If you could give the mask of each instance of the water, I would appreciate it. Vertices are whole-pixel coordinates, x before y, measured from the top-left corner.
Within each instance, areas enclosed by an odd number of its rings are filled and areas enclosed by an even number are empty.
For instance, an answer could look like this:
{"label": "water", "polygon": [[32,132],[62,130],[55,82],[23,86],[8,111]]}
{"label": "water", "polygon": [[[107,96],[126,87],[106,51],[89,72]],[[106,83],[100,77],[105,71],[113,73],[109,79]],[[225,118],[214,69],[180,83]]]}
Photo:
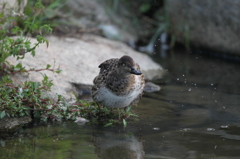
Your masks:
{"label": "water", "polygon": [[196,54],[188,54],[183,51],[170,52],[167,57],[163,59],[158,55],[154,55],[154,59],[161,63],[167,70],[167,75],[162,79],[154,82],[162,87],[158,93],[146,93],[140,102],[137,107],[133,107],[132,111],[140,116],[137,122],[131,123],[125,128],[120,126],[104,128],[88,125],[78,125],[77,123],[71,122],[40,124],[34,124],[22,129],[12,138],[4,139],[0,139],[0,159],[16,158],[23,159],[75,159],[86,158],[91,159],[98,158],[113,159],[127,158],[131,159],[138,158],[152,159],[181,158],[185,159],[234,158],[240,158],[240,126],[240,110],[239,106],[240,92],[240,76],[239,72],[240,68],[240,64],[221,60]]}

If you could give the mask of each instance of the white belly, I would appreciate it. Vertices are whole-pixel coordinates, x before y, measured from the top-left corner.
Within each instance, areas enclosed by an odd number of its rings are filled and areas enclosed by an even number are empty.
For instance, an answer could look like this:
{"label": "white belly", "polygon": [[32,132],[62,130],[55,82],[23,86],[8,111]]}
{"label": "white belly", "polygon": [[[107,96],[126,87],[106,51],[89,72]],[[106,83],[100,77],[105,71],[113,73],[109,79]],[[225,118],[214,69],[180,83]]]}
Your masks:
{"label": "white belly", "polygon": [[129,94],[122,96],[118,96],[114,94],[105,87],[103,87],[99,88],[98,93],[97,101],[101,102],[104,106],[112,108],[122,108],[130,105],[131,102],[137,98],[138,98],[139,94],[142,92],[143,86],[141,86],[139,82],[142,82],[137,78],[136,78],[134,86],[136,88],[131,92],[129,92]]}

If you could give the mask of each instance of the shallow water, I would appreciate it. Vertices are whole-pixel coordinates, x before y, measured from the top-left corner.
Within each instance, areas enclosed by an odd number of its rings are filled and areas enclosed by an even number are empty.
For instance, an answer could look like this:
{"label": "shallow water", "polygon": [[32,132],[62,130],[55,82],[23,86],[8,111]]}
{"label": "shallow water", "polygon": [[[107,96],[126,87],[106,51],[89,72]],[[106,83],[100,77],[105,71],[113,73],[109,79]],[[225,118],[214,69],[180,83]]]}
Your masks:
{"label": "shallow water", "polygon": [[170,52],[167,57],[163,58],[158,55],[154,55],[154,59],[161,63],[164,68],[167,69],[167,75],[162,79],[154,82],[162,87],[158,93],[146,93],[140,102],[137,107],[133,107],[132,111],[140,116],[138,122],[130,123],[125,129],[121,126],[111,127],[105,128],[88,125],[79,125],[73,122],[67,122],[51,124],[34,124],[25,128],[20,130],[13,138],[4,139],[0,139],[0,159],[17,158],[52,159],[103,158],[108,159],[127,158],[131,159],[138,158],[154,159],[167,158],[199,159],[220,158],[240,158],[240,123],[240,110],[239,106],[240,100],[240,76],[239,72],[240,68],[240,64],[209,57],[203,56],[199,54],[189,54],[182,51]]}

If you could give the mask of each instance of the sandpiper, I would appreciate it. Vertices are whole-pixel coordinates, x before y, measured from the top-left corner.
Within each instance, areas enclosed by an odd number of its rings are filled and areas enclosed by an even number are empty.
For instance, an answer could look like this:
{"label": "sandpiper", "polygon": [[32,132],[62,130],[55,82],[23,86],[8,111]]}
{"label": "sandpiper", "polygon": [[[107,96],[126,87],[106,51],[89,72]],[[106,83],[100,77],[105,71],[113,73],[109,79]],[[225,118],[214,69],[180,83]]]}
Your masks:
{"label": "sandpiper", "polygon": [[129,106],[136,105],[140,99],[143,93],[145,82],[143,74],[141,73],[139,65],[129,56],[125,55],[120,58],[114,58],[107,60],[99,65],[100,70],[99,75],[95,77],[93,81],[94,85],[92,88],[92,97],[95,102],[104,106],[112,108],[126,108]]}

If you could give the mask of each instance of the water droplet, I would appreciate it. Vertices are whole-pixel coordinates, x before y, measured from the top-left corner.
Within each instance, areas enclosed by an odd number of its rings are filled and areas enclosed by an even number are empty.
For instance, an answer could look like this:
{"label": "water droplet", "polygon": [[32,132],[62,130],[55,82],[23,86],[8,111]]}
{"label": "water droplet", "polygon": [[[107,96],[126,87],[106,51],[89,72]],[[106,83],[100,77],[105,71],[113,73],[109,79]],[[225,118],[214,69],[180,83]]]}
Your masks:
{"label": "water droplet", "polygon": [[19,86],[18,92],[21,94],[23,91],[24,90],[20,87]]}
{"label": "water droplet", "polygon": [[220,128],[225,129],[229,129],[229,126],[227,125],[223,125],[221,126],[220,127]]}
{"label": "water droplet", "polygon": [[184,74],[181,76],[186,76]]}
{"label": "water droplet", "polygon": [[211,83],[211,86],[213,86],[213,83]]}
{"label": "water droplet", "polygon": [[225,109],[225,106],[223,106],[223,109]]}
{"label": "water droplet", "polygon": [[189,128],[184,128],[181,130],[179,131],[190,131],[194,129]]}
{"label": "water droplet", "polygon": [[179,80],[179,78],[176,79]]}
{"label": "water droplet", "polygon": [[159,130],[161,129],[156,127],[154,128],[152,129],[154,130]]}
{"label": "water droplet", "polygon": [[207,128],[207,131],[215,131],[215,129],[213,128]]}
{"label": "water droplet", "polygon": [[214,101],[217,102],[217,100]]}
{"label": "water droplet", "polygon": [[189,88],[188,91],[191,91],[191,88]]}

